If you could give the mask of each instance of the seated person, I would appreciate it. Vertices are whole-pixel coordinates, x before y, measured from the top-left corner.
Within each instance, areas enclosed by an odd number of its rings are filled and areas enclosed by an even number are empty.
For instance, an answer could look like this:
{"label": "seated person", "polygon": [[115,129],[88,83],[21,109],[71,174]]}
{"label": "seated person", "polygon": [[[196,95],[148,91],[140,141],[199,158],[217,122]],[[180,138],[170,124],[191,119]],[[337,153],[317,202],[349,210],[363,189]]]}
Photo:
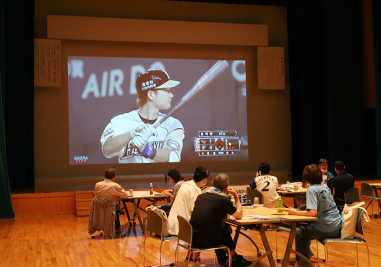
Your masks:
{"label": "seated person", "polygon": [[345,171],[345,167],[343,162],[341,161],[337,161],[334,163],[335,171],[337,174],[337,176],[328,180],[327,184],[329,188],[333,191],[334,189],[334,198],[336,205],[338,205],[342,206],[345,204],[344,193],[349,189],[354,187],[354,177],[350,174],[346,172]]}
{"label": "seated person", "polygon": [[334,177],[333,174],[328,171],[328,161],[329,160],[321,158],[318,163],[319,167],[322,172],[323,176],[323,182],[326,184],[329,179]]}
{"label": "seated person", "polygon": [[[303,179],[311,185],[306,192],[307,209],[302,211],[292,208],[288,208],[288,213],[291,215],[295,215],[317,217],[318,221],[313,222],[305,226],[297,228],[295,239],[296,250],[310,260],[310,248],[311,240],[329,238],[339,238],[341,234],[341,230],[342,220],[339,212],[337,208],[330,190],[326,185],[322,183],[322,174],[318,165],[313,164],[305,167],[303,173]],[[296,258],[298,266],[310,266],[301,257],[297,255]]]}
{"label": "seated person", "polygon": [[[197,197],[190,221],[193,228],[192,244],[197,247],[212,247],[220,244],[224,244],[229,247],[233,265],[239,264],[241,266],[246,266],[251,264],[251,262],[246,260],[240,255],[237,254],[235,250],[235,245],[231,236],[229,226],[223,221],[228,213],[238,219],[241,219],[243,215],[242,208],[238,194],[234,189],[228,186],[229,182],[229,178],[226,174],[220,173],[214,177],[211,189],[210,187],[206,193],[201,194]],[[215,252],[217,256],[220,266],[226,266],[226,251],[220,249]],[[227,194],[231,194],[235,197],[236,208],[233,204]]]}
{"label": "seated person", "polygon": [[250,184],[250,188],[253,189],[257,189],[260,193],[261,191],[264,206],[270,208],[275,208],[277,207],[277,203],[279,196],[276,190],[278,187],[278,181],[277,177],[269,175],[270,169],[270,165],[267,163],[261,163],[258,170],[256,174],[256,176]]}
{"label": "seated person", "polygon": [[170,182],[175,185],[172,190],[163,190],[161,193],[164,195],[169,195],[172,203],[167,204],[160,207],[162,209],[165,211],[170,211],[171,208],[178,191],[183,183],[184,183],[184,179],[179,172],[175,169],[171,169],[167,174],[167,178],[168,177]]}
{"label": "seated person", "polygon": [[96,197],[101,195],[110,197],[114,199],[116,206],[115,227],[116,231],[120,229],[119,213],[120,209],[119,198],[127,198],[130,194],[124,190],[119,184],[115,182],[116,174],[116,170],[113,168],[106,168],[104,174],[105,180],[97,183],[96,183],[94,192]]}
{"label": "seated person", "polygon": [[209,174],[208,170],[202,167],[197,167],[194,172],[193,179],[189,181],[183,183],[178,191],[175,199],[172,205],[168,218],[169,225],[171,229],[170,233],[173,235],[177,235],[179,226],[177,216],[180,215],[189,220],[194,207],[194,203],[198,195],[202,193],[200,187],[205,185],[207,182],[207,178]]}

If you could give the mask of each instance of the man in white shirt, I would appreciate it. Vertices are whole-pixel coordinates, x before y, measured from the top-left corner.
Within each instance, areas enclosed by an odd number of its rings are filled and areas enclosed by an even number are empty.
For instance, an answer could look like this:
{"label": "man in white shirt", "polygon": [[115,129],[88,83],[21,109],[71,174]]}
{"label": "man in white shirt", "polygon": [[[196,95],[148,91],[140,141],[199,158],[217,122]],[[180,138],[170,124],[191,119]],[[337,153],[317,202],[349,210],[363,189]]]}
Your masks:
{"label": "man in white shirt", "polygon": [[270,165],[267,163],[261,163],[258,170],[256,174],[256,176],[250,184],[250,187],[253,191],[253,189],[257,189],[262,194],[263,202],[264,206],[270,208],[276,208],[277,206],[277,201],[279,197],[276,190],[278,187],[278,181],[277,177],[269,175],[270,169]]}

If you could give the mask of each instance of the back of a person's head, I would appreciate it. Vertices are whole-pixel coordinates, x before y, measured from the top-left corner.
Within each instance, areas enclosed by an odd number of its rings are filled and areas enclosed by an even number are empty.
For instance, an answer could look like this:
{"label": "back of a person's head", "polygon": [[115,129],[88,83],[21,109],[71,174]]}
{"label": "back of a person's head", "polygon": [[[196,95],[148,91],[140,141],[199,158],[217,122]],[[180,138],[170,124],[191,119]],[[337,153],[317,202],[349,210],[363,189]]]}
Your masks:
{"label": "back of a person's head", "polygon": [[208,170],[203,167],[202,168],[201,166],[196,168],[193,176],[193,179],[196,183],[199,182],[204,179],[208,177],[209,173]]}
{"label": "back of a person's head", "polygon": [[176,183],[181,180],[185,180],[184,179],[180,173],[180,172],[175,169],[172,169],[168,171],[167,175],[173,179]]}
{"label": "back of a person's head", "polygon": [[111,179],[114,177],[115,177],[116,173],[116,170],[113,168],[107,168],[106,167],[104,175],[106,177],[104,178]]}
{"label": "back of a person's head", "polygon": [[267,163],[261,163],[259,166],[259,171],[263,174],[269,174],[270,170],[270,165]]}
{"label": "back of a person's head", "polygon": [[344,162],[340,161],[336,161],[334,164],[334,167],[339,171],[344,171],[345,167]]}
{"label": "back of a person's head", "polygon": [[322,181],[322,173],[318,165],[314,164],[310,164],[312,165],[308,165],[304,168],[303,175],[303,179],[312,185],[313,184],[320,184]]}
{"label": "back of a person's head", "polygon": [[227,175],[223,173],[218,173],[220,174],[215,175],[213,179],[213,186],[217,187],[218,188],[222,191],[227,187],[229,183],[229,179],[228,175]]}
{"label": "back of a person's head", "polygon": [[326,163],[328,166],[328,160],[323,158],[321,158],[318,162],[319,166],[320,165],[324,163]]}

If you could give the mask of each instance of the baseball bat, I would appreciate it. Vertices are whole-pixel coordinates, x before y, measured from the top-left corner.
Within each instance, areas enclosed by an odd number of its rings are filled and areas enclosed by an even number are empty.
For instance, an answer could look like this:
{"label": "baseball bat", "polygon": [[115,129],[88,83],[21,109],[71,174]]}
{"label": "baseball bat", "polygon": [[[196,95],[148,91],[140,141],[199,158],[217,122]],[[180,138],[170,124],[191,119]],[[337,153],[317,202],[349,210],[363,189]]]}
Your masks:
{"label": "baseball bat", "polygon": [[164,115],[162,119],[156,122],[153,126],[156,128],[167,119],[177,110],[192,99],[202,91],[214,80],[221,74],[229,67],[229,65],[226,60],[219,60],[206,72],[181,99],[179,102],[171,111]]}

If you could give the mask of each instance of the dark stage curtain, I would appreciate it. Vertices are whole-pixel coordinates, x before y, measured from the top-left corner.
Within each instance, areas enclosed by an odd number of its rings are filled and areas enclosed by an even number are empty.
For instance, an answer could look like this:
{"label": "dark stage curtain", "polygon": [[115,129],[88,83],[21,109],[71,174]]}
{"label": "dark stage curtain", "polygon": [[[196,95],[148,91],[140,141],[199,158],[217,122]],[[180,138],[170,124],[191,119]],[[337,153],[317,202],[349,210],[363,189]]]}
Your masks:
{"label": "dark stage curtain", "polygon": [[377,177],[380,178],[381,176],[381,20],[380,16],[381,8],[381,1],[377,0],[373,0],[372,3],[373,30],[374,46],[375,77],[376,99],[376,133],[377,139],[376,143],[377,155]]}
{"label": "dark stage curtain", "polygon": [[[5,144],[4,118],[3,113],[3,109],[0,109],[0,160],[1,158],[0,165],[0,218],[12,218],[15,216],[13,211],[11,199],[10,188],[9,184],[8,173]],[[3,73],[1,70],[0,75],[0,91],[3,92]],[[3,55],[3,49],[1,49],[1,56],[0,62],[3,67],[3,61],[2,63]],[[1,35],[1,42],[2,48],[4,43],[3,40],[3,35]],[[2,94],[0,94],[0,106],[2,106]]]}
{"label": "dark stage curtain", "polygon": [[16,189],[29,189],[34,187],[34,76],[33,72],[34,24],[34,1],[23,0],[17,1],[5,1],[1,1],[1,29],[2,33],[1,38],[1,83],[2,105],[1,130],[0,137],[5,137],[5,146],[1,145],[1,190],[0,201],[1,205],[8,203],[6,207],[1,207],[1,214],[4,210],[8,210],[7,214],[2,215],[2,217],[14,217],[11,203],[10,202],[10,191],[2,192],[10,186],[11,190]]}
{"label": "dark stage curtain", "polygon": [[0,218],[13,218],[14,214],[12,206],[10,190],[8,175],[5,138],[5,124],[3,108],[4,79],[3,78],[5,73],[4,54],[5,56],[4,28],[4,4],[2,1],[0,4],[0,92],[1,90],[0,99],[0,107],[1,105],[0,114],[0,171]]}
{"label": "dark stage curtain", "polygon": [[361,32],[360,1],[328,0],[324,1],[290,1],[288,7],[288,23],[291,109],[292,137],[292,173],[300,176],[305,165],[316,163],[321,158],[327,158],[331,164],[328,170],[333,171],[333,163],[338,160],[343,160],[349,173],[356,175],[364,175],[372,172],[369,162],[375,162],[375,158],[366,153],[366,146],[367,126],[364,122],[364,112],[362,98],[361,53]]}

